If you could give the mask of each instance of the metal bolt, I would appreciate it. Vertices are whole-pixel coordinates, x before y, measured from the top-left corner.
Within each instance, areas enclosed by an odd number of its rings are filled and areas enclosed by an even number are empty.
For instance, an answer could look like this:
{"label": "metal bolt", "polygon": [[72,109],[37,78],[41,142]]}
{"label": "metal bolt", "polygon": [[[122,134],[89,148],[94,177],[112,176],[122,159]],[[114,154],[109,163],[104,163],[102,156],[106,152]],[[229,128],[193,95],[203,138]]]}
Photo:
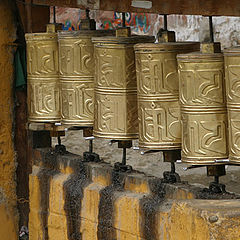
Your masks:
{"label": "metal bolt", "polygon": [[218,217],[216,216],[210,216],[208,220],[209,220],[210,223],[214,223],[218,221]]}

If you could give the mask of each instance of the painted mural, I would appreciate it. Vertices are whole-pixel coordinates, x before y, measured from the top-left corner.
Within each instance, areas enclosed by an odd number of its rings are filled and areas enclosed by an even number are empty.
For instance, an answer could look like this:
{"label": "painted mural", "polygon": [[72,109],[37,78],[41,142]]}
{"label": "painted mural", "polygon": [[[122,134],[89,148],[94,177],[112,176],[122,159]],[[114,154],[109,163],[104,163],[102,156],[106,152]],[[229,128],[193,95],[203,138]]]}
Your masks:
{"label": "painted mural", "polygon": [[[153,25],[150,23],[157,19],[157,14],[136,13],[132,13],[126,12],[126,26],[131,27],[133,33],[142,34],[153,34]],[[85,18],[85,11],[78,9],[56,8],[56,16],[57,22],[63,23],[63,30],[79,30],[80,26],[80,22],[82,18]],[[106,30],[111,29],[122,26],[122,14],[117,12],[103,11],[91,11],[91,17],[97,20],[97,28]],[[53,17],[52,9],[51,12],[51,21]]]}
{"label": "painted mural", "polygon": [[[177,15],[169,15],[168,20],[168,29],[176,32],[176,37],[177,41],[200,41],[209,38],[208,22],[208,18],[206,17],[195,15],[191,16]],[[215,41],[221,42],[223,48],[240,44],[240,21],[238,17],[213,17]],[[130,26],[133,34],[146,35],[156,35],[159,29],[163,27],[163,16],[158,14],[138,13],[126,13],[126,26]],[[62,8],[58,7],[56,10],[56,19],[58,23],[63,23],[63,30],[78,30],[80,25],[80,20],[85,18],[85,11],[83,10],[72,8]],[[111,29],[122,25],[121,13],[109,11],[91,11],[90,16],[96,20],[98,29]],[[53,18],[52,8],[51,11],[51,22]]]}
{"label": "painted mural", "polygon": [[[126,23],[125,21],[126,26],[128,26],[132,28],[132,31],[136,32],[146,34],[150,31],[151,27],[149,23],[149,14],[143,13],[131,13],[127,12],[126,15]],[[113,12],[111,18],[105,17],[105,19],[103,14],[103,17],[100,19],[101,23],[101,28],[106,29],[111,29],[122,26],[122,15],[121,13]]]}

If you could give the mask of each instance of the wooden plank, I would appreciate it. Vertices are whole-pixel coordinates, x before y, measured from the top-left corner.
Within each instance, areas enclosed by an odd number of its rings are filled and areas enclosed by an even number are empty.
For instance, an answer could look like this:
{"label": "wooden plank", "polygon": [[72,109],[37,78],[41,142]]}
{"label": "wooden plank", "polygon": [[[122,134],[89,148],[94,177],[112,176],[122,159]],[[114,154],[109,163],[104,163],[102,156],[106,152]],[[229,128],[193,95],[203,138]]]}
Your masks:
{"label": "wooden plank", "polygon": [[[137,0],[124,0],[120,1],[112,0],[33,0],[33,4],[37,4],[54,6],[69,7],[75,7],[83,9],[87,8],[92,9],[107,10],[111,11],[124,12],[145,12],[163,14],[178,14],[189,15],[224,16],[240,16],[240,4],[239,0],[175,0],[153,0],[149,1]],[[150,9],[134,7],[131,5],[147,5],[145,6],[153,5]]]}
{"label": "wooden plank", "polygon": [[27,123],[26,127],[28,130],[35,131],[57,131],[55,132],[60,131],[65,131],[65,127],[62,125],[55,125],[55,123],[37,123],[31,122],[33,123]]}
{"label": "wooden plank", "polygon": [[72,8],[76,8],[87,9],[85,8],[94,9],[98,9],[101,7],[99,6],[100,0],[33,0],[32,3],[34,4],[43,5],[54,6],[67,7]]}

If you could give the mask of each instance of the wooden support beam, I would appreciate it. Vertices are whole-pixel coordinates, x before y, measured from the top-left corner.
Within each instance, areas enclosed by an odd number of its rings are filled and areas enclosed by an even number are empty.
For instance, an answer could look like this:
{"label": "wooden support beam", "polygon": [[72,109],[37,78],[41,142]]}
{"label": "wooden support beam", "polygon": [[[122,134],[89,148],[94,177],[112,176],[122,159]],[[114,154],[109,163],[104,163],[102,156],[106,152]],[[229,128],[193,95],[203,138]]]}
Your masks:
{"label": "wooden support beam", "polygon": [[149,1],[137,0],[124,0],[120,1],[104,0],[33,0],[34,4],[53,6],[68,7],[86,9],[86,8],[93,9],[105,10],[121,12],[145,12],[163,14],[180,14],[187,15],[226,16],[240,16],[240,7],[239,0],[207,0],[209,1],[201,0],[153,0]]}

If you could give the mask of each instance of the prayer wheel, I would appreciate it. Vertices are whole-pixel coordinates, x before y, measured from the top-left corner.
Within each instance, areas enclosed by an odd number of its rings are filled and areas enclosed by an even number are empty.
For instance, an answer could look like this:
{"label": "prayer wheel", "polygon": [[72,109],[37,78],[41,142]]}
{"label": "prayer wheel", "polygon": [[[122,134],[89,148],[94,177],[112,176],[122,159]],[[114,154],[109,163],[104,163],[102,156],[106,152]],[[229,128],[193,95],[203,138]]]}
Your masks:
{"label": "prayer wheel", "polygon": [[240,138],[239,140],[240,132],[240,117],[239,119],[240,113],[240,46],[230,48],[224,51],[225,70],[226,90],[226,94],[228,114],[229,146],[229,161],[233,163],[240,163]]}
{"label": "prayer wheel", "polygon": [[114,31],[94,30],[85,29],[78,31],[63,31],[58,33],[59,43],[59,60],[60,82],[60,91],[61,113],[61,120],[64,125],[69,125],[87,127],[93,127],[93,112],[94,108],[93,104],[94,86],[95,63],[94,54],[94,46],[90,38],[94,37],[108,35],[112,35]]}
{"label": "prayer wheel", "polygon": [[[202,52],[193,53],[178,55],[180,87],[180,101],[182,124],[182,162],[190,163],[195,165],[199,164],[208,165],[215,164],[220,161],[216,161],[216,160],[228,158],[227,141],[226,133],[227,127],[227,119],[225,97],[224,68],[223,56],[221,53],[211,52],[208,48],[214,45],[207,45],[202,47]],[[204,49],[206,46],[206,53]]]}
{"label": "prayer wheel", "polygon": [[138,138],[137,89],[136,74],[134,48],[134,44],[144,42],[154,42],[155,38],[148,36],[130,36],[130,29],[126,28],[122,29],[116,29],[116,37],[110,37],[92,38],[95,46],[96,68],[95,91],[95,107],[94,114],[95,118],[93,135],[97,137],[121,140],[129,140]]}
{"label": "prayer wheel", "polygon": [[28,112],[29,116],[28,118],[30,122],[56,122],[60,121],[61,116],[60,115],[59,92],[59,78],[58,55],[58,47],[57,34],[55,30],[55,25],[49,24],[47,27],[47,33],[30,33],[25,35],[27,46],[27,60],[28,82]]}
{"label": "prayer wheel", "polygon": [[181,132],[180,117],[179,94],[179,85],[177,61],[176,54],[198,51],[200,46],[199,43],[195,43],[191,42],[187,43],[179,42],[167,42],[165,43],[159,43],[155,44],[149,43],[135,45],[136,64],[137,76],[138,104],[139,126],[139,147],[144,148],[163,150],[172,150],[181,148]]}

